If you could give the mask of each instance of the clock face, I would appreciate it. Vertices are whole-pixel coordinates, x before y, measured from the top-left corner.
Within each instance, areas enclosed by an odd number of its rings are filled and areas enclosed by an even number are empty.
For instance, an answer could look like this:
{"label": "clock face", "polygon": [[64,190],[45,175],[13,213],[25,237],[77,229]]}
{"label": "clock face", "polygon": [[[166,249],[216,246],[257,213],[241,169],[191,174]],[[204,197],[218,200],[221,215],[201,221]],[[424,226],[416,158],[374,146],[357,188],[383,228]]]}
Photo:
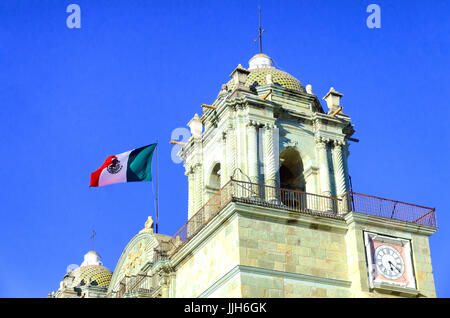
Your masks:
{"label": "clock face", "polygon": [[379,273],[385,277],[392,280],[396,280],[402,276],[404,272],[405,268],[404,262],[401,255],[397,250],[390,246],[386,245],[381,245],[376,248],[375,253],[375,257],[376,267]]}

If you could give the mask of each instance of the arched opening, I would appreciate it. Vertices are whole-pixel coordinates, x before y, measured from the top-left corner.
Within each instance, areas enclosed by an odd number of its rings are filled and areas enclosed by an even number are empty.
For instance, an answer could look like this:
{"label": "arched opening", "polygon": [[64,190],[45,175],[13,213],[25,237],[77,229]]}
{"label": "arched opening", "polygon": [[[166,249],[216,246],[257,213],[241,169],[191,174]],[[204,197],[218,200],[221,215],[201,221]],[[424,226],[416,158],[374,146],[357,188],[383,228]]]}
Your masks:
{"label": "arched opening", "polygon": [[296,149],[289,148],[280,152],[280,168],[279,172],[280,176],[280,187],[282,188],[301,191],[305,192],[305,182],[303,174],[303,163],[299,153]]}
{"label": "arched opening", "polygon": [[209,179],[208,185],[210,189],[211,190],[215,190],[214,192],[218,191],[220,188],[221,181],[220,180],[220,163],[216,163],[211,172]]}
{"label": "arched opening", "polygon": [[301,208],[301,209],[306,207],[305,183],[303,172],[303,162],[299,153],[296,149],[290,148],[283,150],[280,154],[280,167],[279,171],[280,181],[280,196],[282,203],[296,209]]}

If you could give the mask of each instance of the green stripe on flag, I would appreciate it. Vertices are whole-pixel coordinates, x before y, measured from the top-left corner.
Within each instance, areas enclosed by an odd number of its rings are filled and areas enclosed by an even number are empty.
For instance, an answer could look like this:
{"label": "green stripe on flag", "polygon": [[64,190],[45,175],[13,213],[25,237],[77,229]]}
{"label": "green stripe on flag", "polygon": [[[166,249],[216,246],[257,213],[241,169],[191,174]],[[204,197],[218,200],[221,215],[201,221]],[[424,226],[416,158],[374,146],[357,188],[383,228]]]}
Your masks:
{"label": "green stripe on flag", "polygon": [[145,146],[134,150],[130,153],[128,161],[127,178],[127,182],[140,181],[152,181],[151,170],[151,165],[153,153],[156,147],[156,143],[148,146]]}

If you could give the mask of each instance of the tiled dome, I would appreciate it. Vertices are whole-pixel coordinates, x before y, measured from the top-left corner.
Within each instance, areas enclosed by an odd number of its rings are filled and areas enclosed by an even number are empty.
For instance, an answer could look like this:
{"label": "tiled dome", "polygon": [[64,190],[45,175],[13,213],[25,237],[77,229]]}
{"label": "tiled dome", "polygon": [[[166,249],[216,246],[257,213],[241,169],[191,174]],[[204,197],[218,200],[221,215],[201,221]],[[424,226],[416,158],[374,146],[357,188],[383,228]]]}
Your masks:
{"label": "tiled dome", "polygon": [[72,286],[83,285],[87,285],[90,280],[91,285],[96,285],[99,287],[103,287],[107,288],[110,283],[112,275],[111,271],[105,267],[100,265],[86,265],[79,267],[73,271],[74,279]]}
{"label": "tiled dome", "polygon": [[[272,66],[273,62],[271,58],[264,54],[256,54],[249,62],[250,66],[249,69],[250,73],[247,78],[245,85],[250,88],[254,88],[260,85],[267,85],[267,75],[271,73],[272,81],[275,85],[279,85],[286,88],[305,93],[306,92],[304,87],[299,80],[287,73],[283,71],[279,70]],[[234,83],[231,79],[227,84],[228,90],[234,90]]]}

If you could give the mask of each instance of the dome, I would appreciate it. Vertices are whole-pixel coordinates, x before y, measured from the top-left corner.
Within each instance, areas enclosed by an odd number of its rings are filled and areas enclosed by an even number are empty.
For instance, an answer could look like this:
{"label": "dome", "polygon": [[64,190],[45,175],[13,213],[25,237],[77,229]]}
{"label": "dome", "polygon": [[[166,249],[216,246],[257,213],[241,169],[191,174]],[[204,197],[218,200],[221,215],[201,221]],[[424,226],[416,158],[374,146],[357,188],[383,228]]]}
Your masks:
{"label": "dome", "polygon": [[100,287],[108,287],[111,281],[112,273],[110,270],[103,266],[100,255],[94,251],[90,251],[84,256],[84,260],[81,265],[81,266],[75,269],[71,274],[74,278],[71,286],[84,285],[90,284]]}
{"label": "dome", "polygon": [[[270,57],[265,54],[260,53],[252,57],[249,61],[249,66],[248,70],[250,73],[247,78],[245,85],[250,88],[255,88],[256,86],[265,85],[267,84],[267,75],[271,74],[271,80],[275,85],[279,85],[283,87],[304,93],[307,92],[301,82],[291,75],[286,72],[276,69],[273,65],[273,61]],[[227,84],[228,91],[234,89],[234,83],[231,79]]]}
{"label": "dome", "polygon": [[101,287],[107,288],[110,283],[112,275],[111,271],[105,267],[100,265],[85,265],[81,266],[73,271],[74,279],[72,286],[82,285],[80,286],[86,285],[90,282],[91,285],[95,285]]}

